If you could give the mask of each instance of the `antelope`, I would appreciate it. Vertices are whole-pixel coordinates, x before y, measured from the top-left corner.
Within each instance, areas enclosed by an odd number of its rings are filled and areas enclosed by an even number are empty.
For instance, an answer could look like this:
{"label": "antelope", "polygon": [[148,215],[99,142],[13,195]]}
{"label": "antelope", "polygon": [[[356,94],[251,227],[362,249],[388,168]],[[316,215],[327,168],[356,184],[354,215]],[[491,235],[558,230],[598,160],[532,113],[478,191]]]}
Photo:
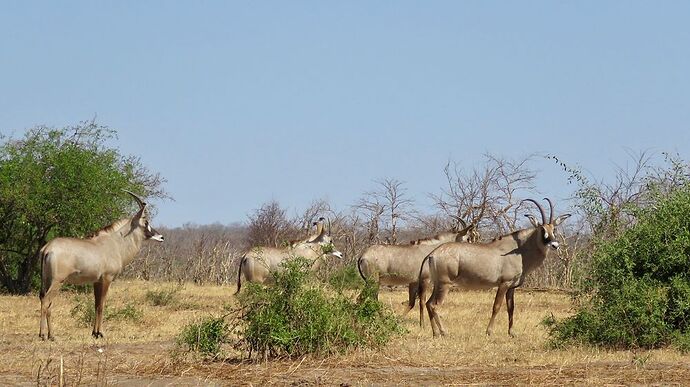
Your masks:
{"label": "antelope", "polygon": [[39,252],[41,263],[41,288],[40,292],[41,312],[39,337],[44,340],[53,338],[51,327],[51,308],[53,299],[58,293],[62,284],[83,284],[92,283],[94,288],[96,318],[93,326],[92,337],[102,338],[101,326],[104,303],[110,284],[139,251],[144,240],[154,240],[163,243],[164,237],[150,226],[148,217],[147,204],[132,192],[126,191],[138,203],[139,209],[132,217],[119,220],[103,228],[87,239],[70,238],[62,237],[51,240]]}
{"label": "antelope", "polygon": [[323,225],[323,218],[321,218],[315,223],[317,227],[317,234],[310,238],[292,243],[286,247],[281,248],[256,246],[250,249],[243,255],[239,263],[236,294],[240,293],[242,281],[242,274],[247,281],[264,284],[272,282],[271,272],[279,270],[281,263],[288,259],[296,257],[302,257],[312,261],[311,270],[316,271],[320,266],[322,260],[326,255],[330,255],[343,259],[343,254],[335,248],[333,244],[330,229],[330,221],[327,232]]}
{"label": "antelope", "polygon": [[423,326],[424,301],[429,287],[428,269],[419,274],[419,268],[422,261],[431,251],[441,244],[452,241],[467,242],[474,233],[476,228],[474,224],[468,226],[463,220],[459,219],[464,228],[459,230],[444,232],[432,237],[412,241],[409,245],[373,245],[366,249],[357,262],[358,269],[361,276],[365,281],[373,281],[381,285],[407,285],[409,294],[408,303],[405,315],[414,308],[418,293],[420,297],[420,326]]}
{"label": "antelope", "polygon": [[501,307],[503,296],[506,301],[508,317],[508,334],[514,338],[513,325],[514,297],[515,289],[523,284],[526,275],[541,265],[545,259],[549,248],[555,250],[560,247],[555,235],[555,228],[571,215],[565,213],[554,220],[553,205],[550,199],[544,198],[549,204],[551,212],[547,223],[544,208],[536,201],[532,199],[522,200],[534,203],[540,211],[542,220],[541,224],[530,214],[525,215],[530,221],[533,227],[520,230],[498,238],[491,242],[483,244],[446,243],[436,248],[424,258],[419,273],[420,282],[424,275],[425,266],[427,262],[431,281],[434,287],[431,297],[427,300],[426,305],[434,337],[446,334],[439,313],[439,309],[452,284],[471,289],[489,289],[498,287],[493,305],[492,314],[486,330],[486,335],[492,335],[494,320]]}

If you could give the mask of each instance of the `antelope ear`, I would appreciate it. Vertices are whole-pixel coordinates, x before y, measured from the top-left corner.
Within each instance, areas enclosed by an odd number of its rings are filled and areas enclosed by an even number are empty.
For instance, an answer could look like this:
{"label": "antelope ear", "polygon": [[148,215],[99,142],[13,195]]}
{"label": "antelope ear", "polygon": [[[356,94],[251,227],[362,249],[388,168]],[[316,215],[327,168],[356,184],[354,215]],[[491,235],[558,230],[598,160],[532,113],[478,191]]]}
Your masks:
{"label": "antelope ear", "polygon": [[533,215],[529,214],[525,214],[525,218],[526,216],[530,221],[532,225],[536,228],[540,226],[539,225],[536,219]]}
{"label": "antelope ear", "polygon": [[565,220],[571,216],[571,214],[563,214],[555,219],[553,223],[555,225],[553,226],[558,226],[560,224]]}

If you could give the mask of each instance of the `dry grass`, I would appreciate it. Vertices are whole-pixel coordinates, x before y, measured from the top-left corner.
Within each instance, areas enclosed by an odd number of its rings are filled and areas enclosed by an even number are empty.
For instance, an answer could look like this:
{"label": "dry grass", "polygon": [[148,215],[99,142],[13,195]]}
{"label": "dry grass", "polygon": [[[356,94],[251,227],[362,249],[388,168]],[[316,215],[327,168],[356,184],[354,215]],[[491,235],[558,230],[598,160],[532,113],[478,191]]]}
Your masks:
{"label": "dry grass", "polygon": [[[0,363],[0,384],[59,384],[61,358],[64,378],[67,384],[146,384],[157,382],[189,385],[226,384],[345,384],[354,385],[387,384],[391,385],[488,383],[493,384],[621,384],[644,383],[683,384],[690,379],[690,357],[672,350],[638,351],[605,351],[589,348],[576,348],[565,351],[545,349],[546,332],[538,323],[549,313],[561,318],[569,313],[570,300],[566,294],[519,290],[516,295],[515,330],[518,336],[512,340],[507,334],[505,310],[497,321],[494,336],[488,337],[484,334],[493,297],[490,292],[454,292],[449,295],[443,311],[450,336],[433,340],[427,320],[425,329],[418,328],[416,310],[403,319],[410,333],[397,339],[382,351],[359,350],[349,354],[322,359],[311,358],[255,363],[241,360],[241,354],[231,353],[226,361],[206,362],[188,357],[171,357],[175,337],[184,325],[199,317],[223,313],[225,304],[233,303],[232,287],[185,285],[171,305],[154,307],[146,301],[146,291],[173,288],[175,284],[134,281],[114,282],[106,305],[116,307],[132,301],[145,312],[140,322],[108,321],[104,323],[105,340],[96,341],[90,337],[90,328],[83,328],[70,314],[75,295],[63,292],[54,303],[53,326],[57,339],[53,342],[41,342],[38,338],[39,303],[37,297],[0,296],[0,347],[4,361]],[[382,291],[381,299],[399,312],[408,293],[402,291]]]}

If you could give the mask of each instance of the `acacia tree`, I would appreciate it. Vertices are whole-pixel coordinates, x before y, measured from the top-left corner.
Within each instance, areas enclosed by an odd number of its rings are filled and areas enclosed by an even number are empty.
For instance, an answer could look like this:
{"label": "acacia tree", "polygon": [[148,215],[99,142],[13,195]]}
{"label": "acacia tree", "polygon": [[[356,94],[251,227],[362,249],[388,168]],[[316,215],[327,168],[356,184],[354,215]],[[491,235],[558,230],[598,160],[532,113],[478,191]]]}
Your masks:
{"label": "acacia tree", "polygon": [[108,146],[108,142],[116,138],[115,131],[92,122],[83,122],[75,126],[58,129],[41,126],[28,130],[22,139],[5,138],[0,145],[0,284],[4,290],[17,294],[28,293],[38,281],[38,252],[46,242],[56,236],[82,237],[123,216],[132,209],[131,199],[121,191],[126,189],[148,196],[163,198],[167,196],[162,186],[165,181],[159,174],[150,172],[137,157],[121,155],[118,150]]}

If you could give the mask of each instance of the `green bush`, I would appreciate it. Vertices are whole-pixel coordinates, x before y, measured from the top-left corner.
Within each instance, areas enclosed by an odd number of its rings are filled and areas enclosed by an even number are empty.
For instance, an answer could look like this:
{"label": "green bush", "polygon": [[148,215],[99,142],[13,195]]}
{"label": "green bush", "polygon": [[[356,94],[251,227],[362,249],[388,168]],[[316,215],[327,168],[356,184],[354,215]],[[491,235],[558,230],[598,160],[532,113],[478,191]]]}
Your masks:
{"label": "green bush", "polygon": [[240,345],[249,352],[268,357],[295,357],[310,353],[323,355],[340,352],[356,347],[378,347],[384,345],[395,335],[403,332],[398,320],[391,311],[386,309],[372,296],[374,292],[365,289],[356,301],[326,285],[314,282],[309,269],[310,262],[299,257],[285,262],[282,269],[274,274],[275,284],[267,287],[249,283],[245,292],[240,294],[239,300],[243,313],[241,317]]}
{"label": "green bush", "polygon": [[149,172],[138,158],[121,154],[113,142],[116,138],[115,131],[92,122],[84,122],[75,126],[58,129],[40,126],[27,130],[21,138],[0,137],[0,237],[0,258],[2,265],[0,272],[0,290],[16,294],[25,294],[40,287],[40,269],[39,250],[48,241],[58,236],[67,237],[83,237],[131,212],[135,203],[121,190],[126,189],[136,192],[144,192],[154,196],[166,197],[160,186],[166,181],[156,174]]}
{"label": "green bush", "polygon": [[177,339],[178,346],[182,347],[188,351],[199,353],[206,357],[215,358],[219,357],[221,353],[221,345],[227,341],[229,330],[228,324],[225,320],[225,316],[219,317],[207,317],[198,321],[189,324],[184,327]]}
{"label": "green bush", "polygon": [[578,297],[584,298],[575,315],[562,321],[547,318],[543,323],[549,327],[552,345],[558,347],[572,343],[586,343],[615,348],[653,348],[670,345],[683,349],[689,347],[688,332],[690,321],[690,187],[684,187],[665,197],[658,197],[656,203],[648,208],[636,210],[637,223],[615,240],[598,240],[593,256],[593,272]]}
{"label": "green bush", "polygon": [[338,268],[331,272],[328,278],[328,283],[334,288],[339,291],[347,289],[359,289],[364,286],[364,282],[360,275],[356,266],[354,265],[348,265]]}
{"label": "green bush", "polygon": [[154,306],[165,306],[170,305],[176,302],[178,294],[182,288],[179,286],[169,288],[164,288],[156,290],[151,290],[147,291],[145,296],[146,300]]}
{"label": "green bush", "polygon": [[[130,302],[119,308],[115,307],[108,307],[106,302],[103,314],[103,320],[108,321],[125,321],[138,322],[142,320],[144,312],[132,303]],[[80,325],[87,327],[92,325],[95,320],[95,311],[93,298],[78,296],[74,299],[75,304],[69,314],[78,321]]]}

